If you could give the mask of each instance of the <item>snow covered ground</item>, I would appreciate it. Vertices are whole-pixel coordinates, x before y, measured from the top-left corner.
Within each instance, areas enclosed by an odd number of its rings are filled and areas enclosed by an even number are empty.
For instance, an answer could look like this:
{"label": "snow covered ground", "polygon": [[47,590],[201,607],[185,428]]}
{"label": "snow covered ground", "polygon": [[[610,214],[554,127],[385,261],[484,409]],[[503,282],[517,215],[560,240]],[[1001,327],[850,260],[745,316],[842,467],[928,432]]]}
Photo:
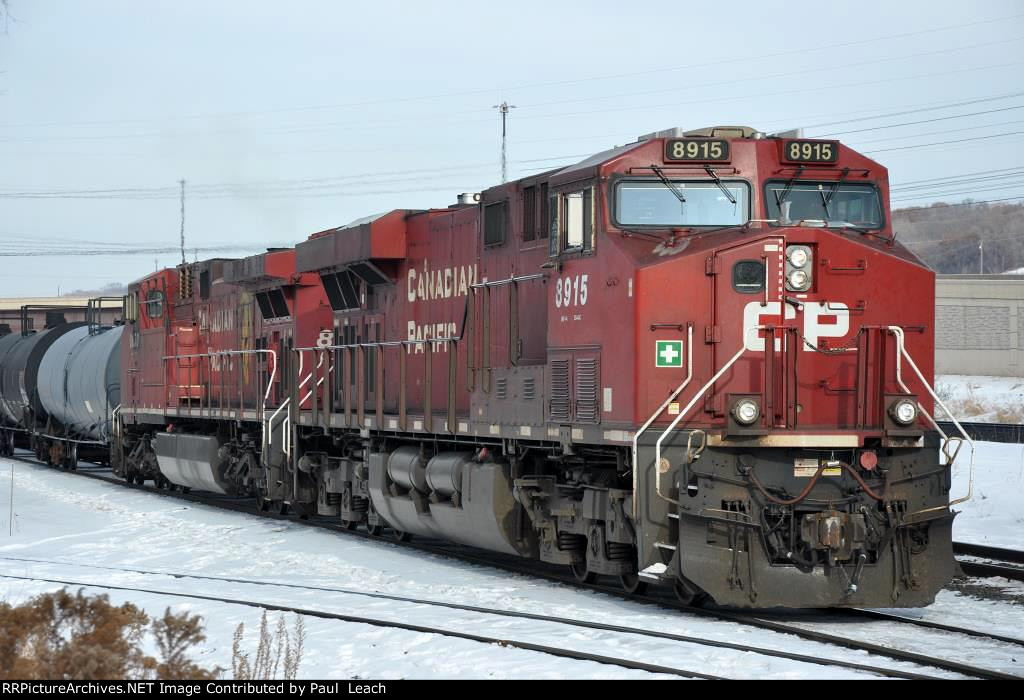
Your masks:
{"label": "snow covered ground", "polygon": [[936,377],[935,391],[953,413],[958,420],[974,422],[1013,423],[1024,423],[1024,378],[959,375],[941,375]]}
{"label": "snow covered ground", "polygon": [[[954,540],[1019,549],[1024,548],[1024,444],[976,442],[973,494],[972,499],[953,508],[961,511],[954,522]],[[957,459],[953,474],[952,498],[958,498],[968,493],[970,450],[966,444]]]}
{"label": "snow covered ground", "polygon": [[[342,590],[324,591],[178,577],[172,574],[217,576],[342,589],[359,588],[424,599],[561,616],[749,644],[920,672],[916,667],[732,623],[709,620],[407,549],[382,541],[370,541],[314,529],[300,524],[233,513],[91,480],[49,468],[0,459],[0,574],[219,596],[409,622],[603,654],[735,678],[866,678],[858,672],[688,644],[357,596]],[[299,673],[304,678],[653,678],[653,674],[442,636],[306,617],[306,651]],[[1024,525],[1024,508],[1020,504],[1021,468],[1007,445],[983,445],[978,454],[978,463],[998,463],[999,469],[978,474],[976,490],[987,495],[969,504],[957,522],[980,541],[1020,542],[1008,533]],[[108,591],[113,602],[134,602],[155,617],[166,607],[202,614],[209,639],[198,649],[197,662],[230,668],[232,633],[244,621],[250,646],[260,611],[239,605],[147,593]],[[1009,587],[1007,600],[983,603],[955,591],[943,591],[929,618],[985,626],[1016,637],[1024,623],[1024,587]],[[863,628],[873,641],[904,646],[917,642],[923,651],[958,656],[971,640],[936,632],[934,644],[921,641],[928,632],[894,624],[880,636],[879,627]],[[990,644],[984,652],[973,652],[970,661],[1024,676],[1021,650]],[[16,603],[61,585],[36,581],[0,579],[0,598]],[[14,468],[14,534],[8,535],[9,477]],[[996,514],[998,504],[1013,506],[1014,515]],[[1015,477],[1016,502],[1011,494],[1009,476]],[[148,574],[118,570],[126,568],[145,569]],[[829,632],[846,634],[833,623]],[[928,674],[953,676],[929,669]]]}

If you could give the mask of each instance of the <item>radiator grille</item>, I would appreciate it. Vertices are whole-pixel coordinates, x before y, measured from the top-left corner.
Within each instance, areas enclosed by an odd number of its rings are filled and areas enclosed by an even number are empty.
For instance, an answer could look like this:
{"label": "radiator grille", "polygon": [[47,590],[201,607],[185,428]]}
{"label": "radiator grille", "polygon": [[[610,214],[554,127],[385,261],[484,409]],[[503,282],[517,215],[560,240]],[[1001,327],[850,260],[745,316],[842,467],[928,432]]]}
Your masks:
{"label": "radiator grille", "polygon": [[570,417],[570,389],[569,360],[565,359],[551,360],[550,369],[550,391],[549,410],[550,420],[567,422]]}
{"label": "radiator grille", "polygon": [[508,377],[501,377],[496,379],[496,393],[497,399],[502,400],[507,399],[508,393]]}
{"label": "radiator grille", "polygon": [[597,364],[596,358],[577,358],[575,369],[575,414],[577,422],[597,423],[599,414]]}

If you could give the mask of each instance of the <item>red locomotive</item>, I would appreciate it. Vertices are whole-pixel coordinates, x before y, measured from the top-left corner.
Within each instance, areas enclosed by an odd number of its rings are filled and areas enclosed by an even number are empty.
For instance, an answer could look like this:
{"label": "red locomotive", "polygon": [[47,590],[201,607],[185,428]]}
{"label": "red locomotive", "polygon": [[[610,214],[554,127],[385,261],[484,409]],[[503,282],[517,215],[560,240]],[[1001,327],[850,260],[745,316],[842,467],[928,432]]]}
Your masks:
{"label": "red locomotive", "polygon": [[651,582],[674,586],[680,598],[741,606],[918,606],[928,604],[953,574],[949,490],[956,440],[940,434],[931,420],[935,275],[895,239],[890,220],[887,169],[835,141],[770,137],[743,126],[655,133],[566,167],[491,188],[445,209],[399,210],[314,234],[295,247],[239,260],[210,260],[156,273],[133,286],[123,339],[122,392],[113,448],[115,470],[126,478],[255,497],[266,508],[327,515],[374,533],[435,537],[569,566],[580,580],[611,574],[632,592]]}

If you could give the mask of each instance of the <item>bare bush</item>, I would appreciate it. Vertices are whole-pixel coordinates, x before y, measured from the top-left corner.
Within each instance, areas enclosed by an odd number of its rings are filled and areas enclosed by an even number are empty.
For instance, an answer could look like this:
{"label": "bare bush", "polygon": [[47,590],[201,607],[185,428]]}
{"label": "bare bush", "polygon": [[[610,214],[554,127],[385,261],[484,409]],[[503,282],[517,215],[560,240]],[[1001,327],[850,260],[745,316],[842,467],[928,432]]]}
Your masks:
{"label": "bare bush", "polygon": [[[186,655],[190,648],[205,639],[199,616],[175,615],[168,608],[162,618],[151,623],[149,617],[139,608],[129,603],[119,606],[111,605],[107,596],[87,596],[80,590],[74,595],[63,589],[57,592],[40,595],[18,606],[0,602],[0,679],[58,680],[133,679],[213,679],[221,669],[206,670],[192,663]],[[159,659],[144,654],[143,647],[147,630],[155,636],[163,658]]]}
{"label": "bare bush", "polygon": [[289,632],[283,615],[278,618],[275,633],[270,632],[266,610],[261,617],[255,658],[250,662],[250,655],[242,650],[244,638],[244,623],[239,623],[234,635],[232,649],[232,669],[234,678],[240,680],[276,680],[281,670],[283,679],[292,680],[296,678],[304,651],[305,634],[304,623],[301,617],[297,615],[291,632]]}

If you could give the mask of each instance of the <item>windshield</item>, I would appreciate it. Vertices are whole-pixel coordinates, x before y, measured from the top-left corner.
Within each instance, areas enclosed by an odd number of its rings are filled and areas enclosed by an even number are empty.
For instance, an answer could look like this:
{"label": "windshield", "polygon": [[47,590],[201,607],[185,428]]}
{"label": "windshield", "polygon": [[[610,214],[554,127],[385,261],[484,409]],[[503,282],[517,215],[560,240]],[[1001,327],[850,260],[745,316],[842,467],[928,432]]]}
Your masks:
{"label": "windshield", "polygon": [[748,219],[749,188],[745,182],[722,181],[722,187],[731,194],[734,203],[714,181],[671,180],[671,188],[661,181],[623,181],[616,186],[616,220],[621,226],[678,227],[743,225]]}
{"label": "windshield", "polygon": [[879,228],[883,225],[877,188],[868,184],[838,184],[834,182],[796,182],[787,190],[787,182],[769,182],[766,186],[766,207],[768,219],[778,220],[779,225],[794,224],[803,220],[822,220],[828,225],[840,226],[844,224],[867,228]]}

